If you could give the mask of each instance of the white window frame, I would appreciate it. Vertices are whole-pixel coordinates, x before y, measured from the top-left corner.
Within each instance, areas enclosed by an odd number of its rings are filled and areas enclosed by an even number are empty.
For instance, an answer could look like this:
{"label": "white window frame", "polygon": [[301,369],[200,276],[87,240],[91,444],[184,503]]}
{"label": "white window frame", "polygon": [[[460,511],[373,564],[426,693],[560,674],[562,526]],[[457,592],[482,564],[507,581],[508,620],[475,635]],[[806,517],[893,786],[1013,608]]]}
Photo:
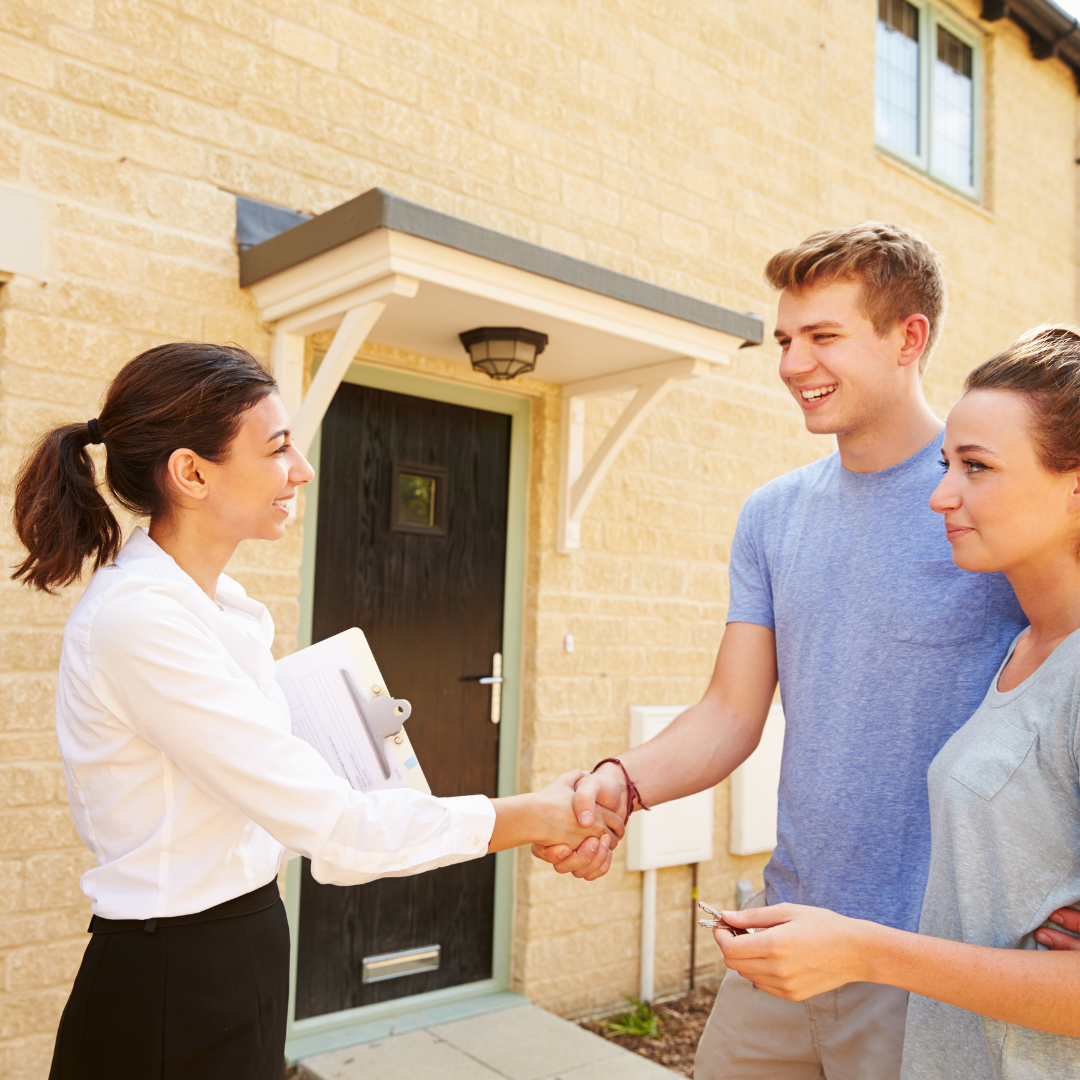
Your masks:
{"label": "white window frame", "polygon": [[[981,201],[983,164],[983,44],[981,35],[963,22],[925,0],[908,0],[918,11],[918,26],[920,50],[918,99],[919,111],[919,144],[921,151],[917,156],[880,138],[875,127],[875,145],[878,150],[929,176],[936,182],[975,201]],[[961,185],[937,172],[932,158],[931,115],[933,107],[937,30],[940,25],[972,49],[972,81],[973,97],[972,120],[972,185]],[[876,43],[877,3],[874,12]]]}

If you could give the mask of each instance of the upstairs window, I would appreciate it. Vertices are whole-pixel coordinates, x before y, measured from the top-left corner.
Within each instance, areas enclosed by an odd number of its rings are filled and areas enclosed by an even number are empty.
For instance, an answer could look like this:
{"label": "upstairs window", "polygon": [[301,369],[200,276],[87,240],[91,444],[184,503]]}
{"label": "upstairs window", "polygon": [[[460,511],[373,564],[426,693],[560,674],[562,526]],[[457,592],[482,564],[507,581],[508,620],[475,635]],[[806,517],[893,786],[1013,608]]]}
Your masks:
{"label": "upstairs window", "polygon": [[978,196],[978,156],[977,41],[963,26],[956,24],[928,3],[908,0],[878,0],[875,85],[875,136],[878,147],[969,196]]}
{"label": "upstairs window", "polygon": [[877,140],[912,157],[918,157],[920,149],[919,140],[920,114],[919,10],[905,0],[879,0],[879,16],[877,26],[875,125]]}

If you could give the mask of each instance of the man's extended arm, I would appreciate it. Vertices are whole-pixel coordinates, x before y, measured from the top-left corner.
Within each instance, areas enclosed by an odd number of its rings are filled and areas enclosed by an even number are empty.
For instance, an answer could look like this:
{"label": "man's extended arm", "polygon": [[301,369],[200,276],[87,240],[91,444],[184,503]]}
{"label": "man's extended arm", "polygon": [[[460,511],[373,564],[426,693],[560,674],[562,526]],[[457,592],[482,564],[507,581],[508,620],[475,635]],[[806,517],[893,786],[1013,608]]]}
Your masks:
{"label": "man's extended arm", "polygon": [[[698,792],[718,784],[751,754],[760,740],[777,681],[774,631],[754,623],[732,622],[726,627],[709,687],[700,702],[683,712],[656,738],[618,755],[645,802],[650,806]],[[607,764],[578,782],[573,804],[581,825],[591,825],[597,803],[624,816],[628,799],[624,774],[617,765]],[[564,844],[548,848],[534,846],[532,853],[553,864],[559,872],[592,879],[605,873],[611,859],[588,842],[572,854]]]}

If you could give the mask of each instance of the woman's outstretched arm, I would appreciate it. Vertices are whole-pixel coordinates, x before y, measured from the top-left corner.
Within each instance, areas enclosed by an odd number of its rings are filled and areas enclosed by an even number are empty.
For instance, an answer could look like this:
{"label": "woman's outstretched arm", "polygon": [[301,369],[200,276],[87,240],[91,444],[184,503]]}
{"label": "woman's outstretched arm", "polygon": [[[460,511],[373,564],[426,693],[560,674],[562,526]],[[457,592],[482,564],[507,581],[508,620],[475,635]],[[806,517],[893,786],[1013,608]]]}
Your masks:
{"label": "woman's outstretched arm", "polygon": [[1080,952],[1007,949],[974,945],[902,931],[863,920],[851,919],[820,908],[784,904],[723,914],[734,926],[762,928],[751,934],[736,936],[719,928],[713,932],[727,965],[767,992],[791,1000],[801,1000],[849,982],[864,981],[891,985],[1012,1024],[1070,1036],[1080,1036]]}
{"label": "woman's outstretched arm", "polygon": [[621,817],[601,807],[597,809],[596,820],[588,826],[580,826],[574,808],[574,785],[585,773],[572,769],[536,792],[491,800],[495,810],[495,823],[488,849],[489,853],[536,842],[543,845],[564,844],[575,850],[588,837],[599,837],[601,846],[610,851],[624,834],[624,825]]}

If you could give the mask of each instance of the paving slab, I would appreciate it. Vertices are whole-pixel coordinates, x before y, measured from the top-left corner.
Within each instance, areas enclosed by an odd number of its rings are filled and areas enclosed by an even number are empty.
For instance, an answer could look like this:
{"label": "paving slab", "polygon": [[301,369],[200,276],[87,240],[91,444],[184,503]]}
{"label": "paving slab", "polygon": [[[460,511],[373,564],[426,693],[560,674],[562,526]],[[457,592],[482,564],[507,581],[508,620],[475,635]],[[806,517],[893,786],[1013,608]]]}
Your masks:
{"label": "paving slab", "polygon": [[672,1080],[673,1076],[680,1075],[642,1056],[619,1047],[621,1052],[619,1056],[606,1057],[590,1063],[559,1071],[551,1080]]}
{"label": "paving slab", "polygon": [[319,1055],[300,1062],[301,1076],[319,1080],[427,1080],[503,1080],[499,1073],[488,1068],[425,1030],[421,1030],[383,1040]]}
{"label": "paving slab", "polygon": [[526,1005],[432,1027],[301,1060],[301,1074],[311,1080],[664,1080],[675,1075],[669,1070],[533,1005]]}
{"label": "paving slab", "polygon": [[479,1016],[431,1028],[434,1034],[497,1071],[509,1080],[537,1080],[558,1075],[559,1071],[625,1053],[623,1048],[535,1006],[530,1005],[493,1016]]}

